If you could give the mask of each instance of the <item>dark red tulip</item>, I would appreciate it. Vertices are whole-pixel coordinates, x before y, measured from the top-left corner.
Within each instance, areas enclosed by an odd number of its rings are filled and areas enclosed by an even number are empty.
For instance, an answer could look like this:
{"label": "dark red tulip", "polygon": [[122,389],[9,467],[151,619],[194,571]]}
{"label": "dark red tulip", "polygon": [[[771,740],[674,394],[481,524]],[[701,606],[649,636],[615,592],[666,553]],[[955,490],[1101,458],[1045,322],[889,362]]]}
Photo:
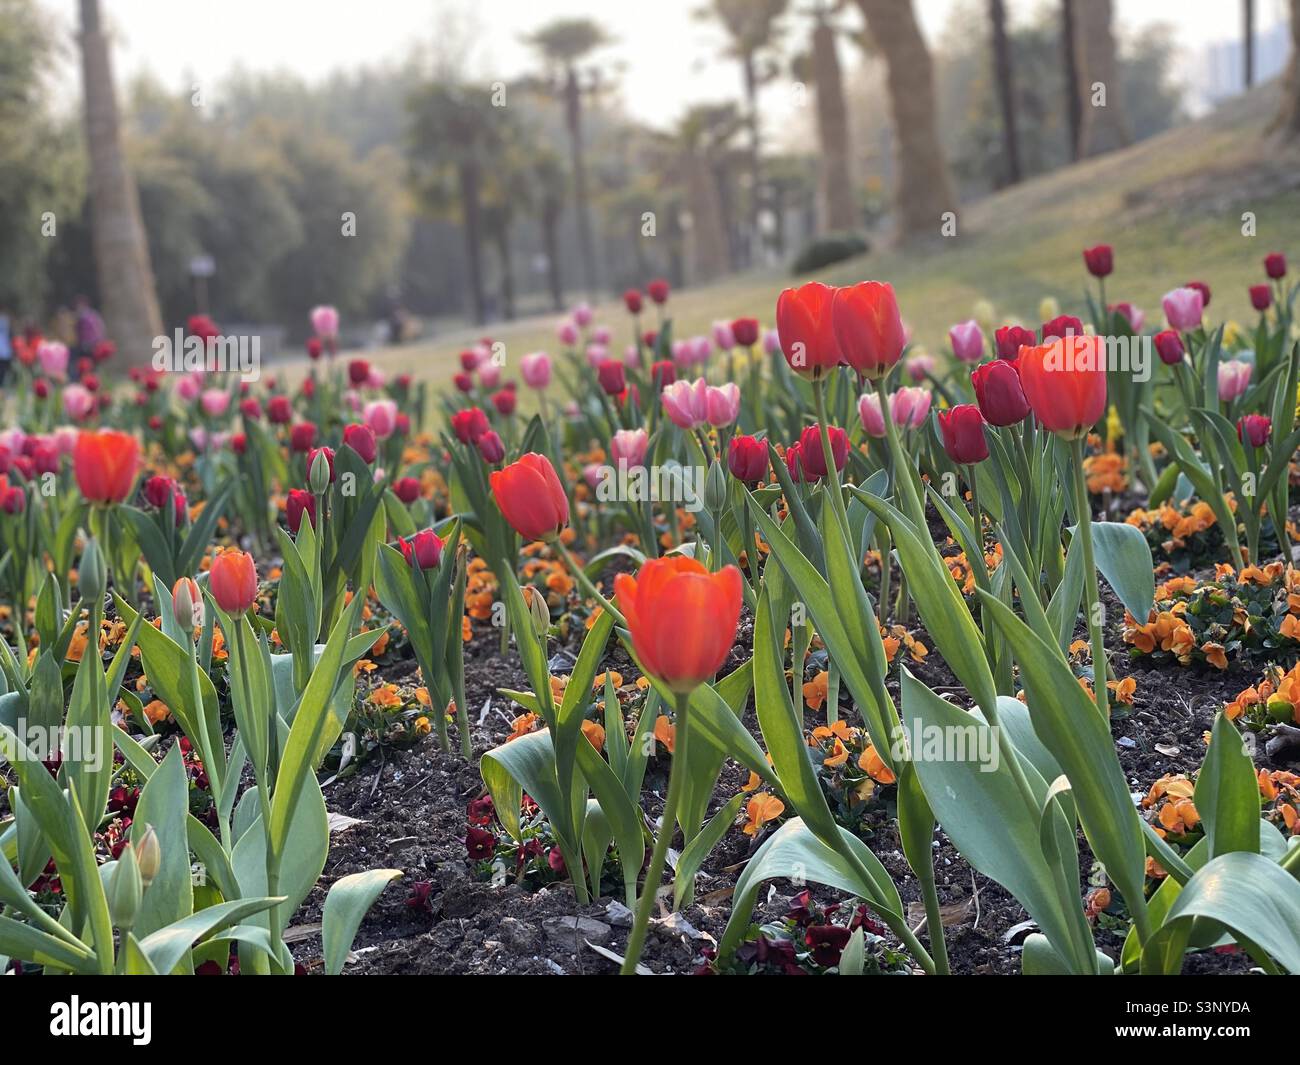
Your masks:
{"label": "dark red tulip", "polygon": [[316,503],[314,495],[309,490],[296,488],[289,491],[286,503],[287,524],[292,533],[297,534],[299,530],[304,513],[307,515],[312,527],[316,529]]}
{"label": "dark red tulip", "polygon": [[1113,247],[1107,244],[1101,244],[1083,250],[1083,256],[1088,272],[1096,278],[1103,278],[1109,275],[1113,270]]}
{"label": "dark red tulip", "polygon": [[1211,300],[1211,291],[1209,285],[1202,281],[1187,281],[1183,287],[1194,289],[1201,293],[1202,299],[1202,309],[1209,307]]}
{"label": "dark red tulip", "polygon": [[1068,336],[1080,336],[1084,334],[1084,328],[1080,319],[1074,316],[1062,315],[1042,324],[1041,329],[1044,344],[1051,338],[1062,338]]}
{"label": "dark red tulip", "polygon": [[292,405],[288,397],[281,395],[270,397],[267,404],[267,412],[268,420],[274,424],[290,424],[293,416]]}
{"label": "dark red tulip", "polygon": [[371,369],[369,362],[363,359],[353,359],[348,362],[348,375],[352,386],[361,386],[370,378]]}
{"label": "dark red tulip", "polygon": [[600,386],[607,395],[616,396],[623,392],[626,387],[625,365],[620,361],[613,359],[609,359],[599,364],[597,368],[597,375]]}
{"label": "dark red tulip", "polygon": [[420,570],[427,571],[438,568],[441,558],[443,542],[431,528],[417,532],[411,539],[399,538],[398,543],[408,566],[413,566],[418,563]]}
{"label": "dark red tulip", "polygon": [[661,305],[665,303],[669,297],[670,287],[668,282],[663,279],[654,279],[647,286],[647,293],[656,304]]}
{"label": "dark red tulip", "polygon": [[995,342],[999,359],[1014,360],[1018,355],[1020,347],[1027,345],[1031,346],[1037,343],[1037,335],[1034,331],[1018,325],[1007,325],[995,330]]}
{"label": "dark red tulip", "polygon": [[[825,459],[825,452],[819,426],[813,424],[802,431],[799,443],[801,460],[805,473],[809,479],[819,479],[826,476],[828,472]],[[846,431],[836,426],[830,426],[828,430],[831,446],[832,456],[837,470],[842,471],[847,460],[848,440]]]}
{"label": "dark red tulip", "polygon": [[980,365],[971,375],[979,409],[986,421],[995,426],[1009,426],[1021,422],[1029,412],[1029,404],[1025,397],[1016,368],[1012,362],[1000,359]]}
{"label": "dark red tulip", "polygon": [[1250,285],[1249,292],[1250,300],[1255,310],[1262,312],[1268,309],[1272,301],[1272,291],[1270,286],[1266,284]]}
{"label": "dark red tulip", "polygon": [[1255,448],[1260,448],[1267,442],[1271,431],[1271,418],[1258,414],[1250,414],[1238,419],[1237,426],[1239,440],[1244,444],[1248,443]]}
{"label": "dark red tulip", "polygon": [[374,462],[377,454],[377,440],[374,432],[369,426],[357,423],[346,425],[343,432],[343,444],[347,445],[361,457],[368,465]]}
{"label": "dark red tulip", "polygon": [[651,368],[652,380],[657,389],[661,391],[676,381],[676,369],[674,363],[669,360],[662,360],[654,363]]}
{"label": "dark red tulip", "polygon": [[495,431],[488,431],[478,438],[476,445],[482,458],[490,465],[496,465],[504,459],[505,449],[502,439]]}
{"label": "dark red tulip", "polygon": [[392,486],[394,493],[403,504],[409,505],[419,498],[421,490],[420,482],[415,477],[403,477],[395,481]]}
{"label": "dark red tulip", "polygon": [[450,419],[453,431],[460,442],[467,445],[477,442],[478,438],[488,431],[490,427],[486,414],[478,407],[471,407],[455,412]]}
{"label": "dark red tulip", "polygon": [[737,345],[745,347],[750,347],[757,343],[759,336],[759,324],[756,318],[739,318],[732,321],[730,325],[731,331]]}
{"label": "dark red tulip", "polygon": [[1287,262],[1284,254],[1276,252],[1267,255],[1264,260],[1264,265],[1267,276],[1271,279],[1276,280],[1283,278],[1287,272]]}
{"label": "dark red tulip", "polygon": [[172,499],[177,489],[177,483],[173,478],[161,475],[154,475],[145,480],[143,487],[143,494],[148,503],[159,510],[165,507]]}
{"label": "dark red tulip", "polygon": [[1183,361],[1185,350],[1180,334],[1174,329],[1166,329],[1154,335],[1154,344],[1158,355],[1163,363],[1167,365],[1178,365]]}
{"label": "dark red tulip", "polygon": [[959,464],[972,464],[988,459],[989,451],[984,431],[985,421],[978,407],[972,404],[961,404],[950,409],[939,411],[937,416],[944,450],[952,461]]}
{"label": "dark red tulip", "polygon": [[629,288],[624,293],[623,298],[626,308],[632,315],[636,315],[641,312],[643,305],[642,295],[640,291],[634,288]]}
{"label": "dark red tulip", "polygon": [[301,422],[293,426],[290,432],[290,445],[293,452],[304,453],[310,450],[315,444],[317,432],[315,424],[309,422]]}
{"label": "dark red tulip", "polygon": [[733,476],[752,487],[766,476],[768,468],[768,451],[766,443],[751,436],[738,435],[732,438],[728,446],[728,467]]}
{"label": "dark red tulip", "polygon": [[517,390],[510,387],[505,387],[492,394],[492,402],[496,410],[503,416],[512,416],[517,407]]}

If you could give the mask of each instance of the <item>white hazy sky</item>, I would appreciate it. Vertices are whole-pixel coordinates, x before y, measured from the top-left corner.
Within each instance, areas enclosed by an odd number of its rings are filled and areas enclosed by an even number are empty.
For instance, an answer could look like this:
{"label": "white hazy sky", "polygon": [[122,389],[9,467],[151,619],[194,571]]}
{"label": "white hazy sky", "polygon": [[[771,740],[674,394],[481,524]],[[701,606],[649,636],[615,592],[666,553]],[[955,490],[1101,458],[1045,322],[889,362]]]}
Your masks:
{"label": "white hazy sky", "polygon": [[[469,72],[484,79],[509,78],[532,68],[533,57],[521,37],[558,16],[592,16],[605,25],[616,41],[602,55],[622,68],[619,79],[623,101],[632,115],[655,126],[668,126],[690,103],[738,96],[741,82],[735,63],[722,58],[723,31],[692,16],[707,0],[357,0],[102,0],[102,7],[115,33],[118,80],[146,71],[177,91],[200,82],[211,100],[212,86],[238,65],[253,71],[285,70],[312,79],[334,69],[381,65],[439,40],[466,55]],[[1182,69],[1189,72],[1198,52],[1207,44],[1240,39],[1239,0],[1115,0],[1118,23],[1127,30],[1162,22],[1176,29]],[[913,0],[926,35],[935,40],[957,0]],[[52,19],[72,39],[76,0],[40,0]],[[1256,18],[1261,32],[1285,17],[1286,0],[1260,0]],[[1049,0],[1007,0],[1011,20],[1027,16]],[[79,88],[71,48],[61,82],[69,95]]]}

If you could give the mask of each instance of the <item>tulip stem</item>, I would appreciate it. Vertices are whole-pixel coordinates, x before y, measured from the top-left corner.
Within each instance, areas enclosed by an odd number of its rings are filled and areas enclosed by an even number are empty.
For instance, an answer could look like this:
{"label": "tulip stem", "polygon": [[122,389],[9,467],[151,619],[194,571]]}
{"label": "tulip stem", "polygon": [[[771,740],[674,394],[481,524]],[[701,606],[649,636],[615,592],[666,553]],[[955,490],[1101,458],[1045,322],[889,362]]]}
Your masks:
{"label": "tulip stem", "polygon": [[638,903],[633,926],[625,951],[620,975],[634,975],[643,949],[648,927],[665,866],[668,846],[674,834],[677,810],[688,773],[687,756],[689,704],[690,693],[676,693],[674,732],[674,748],[671,761],[668,792],[662,814],[660,826]]}
{"label": "tulip stem", "polygon": [[1086,622],[1090,637],[1095,697],[1098,709],[1105,721],[1109,721],[1108,698],[1106,684],[1107,670],[1100,607],[1099,591],[1091,533],[1091,515],[1084,466],[1084,439],[1080,436],[1071,442],[1074,470],[1077,513],[1077,529],[1083,552],[1085,578]]}
{"label": "tulip stem", "polygon": [[626,622],[621,612],[604,596],[587,575],[584,568],[573,556],[558,537],[552,542],[560,553],[567,567],[587,596],[596,600],[602,608],[612,616],[618,625],[626,628]]}
{"label": "tulip stem", "polygon": [[821,441],[832,508],[842,527],[846,542],[850,540],[850,528],[844,503],[838,469],[835,462],[828,426],[825,396],[825,378],[817,377],[812,381],[815,409]]}

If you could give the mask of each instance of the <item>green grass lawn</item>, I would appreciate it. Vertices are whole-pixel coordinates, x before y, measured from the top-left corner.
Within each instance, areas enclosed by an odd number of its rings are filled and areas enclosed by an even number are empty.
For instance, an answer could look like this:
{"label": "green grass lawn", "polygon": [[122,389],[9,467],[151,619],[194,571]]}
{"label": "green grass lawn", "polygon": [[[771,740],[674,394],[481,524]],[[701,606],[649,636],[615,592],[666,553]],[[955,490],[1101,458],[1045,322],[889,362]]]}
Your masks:
{"label": "green grass lawn", "polygon": [[[903,314],[919,344],[938,354],[947,351],[947,326],[971,316],[976,300],[991,300],[999,317],[1037,325],[1040,300],[1055,296],[1064,312],[1082,314],[1084,288],[1095,284],[1084,270],[1081,249],[1100,242],[1115,246],[1116,267],[1106,286],[1109,301],[1131,300],[1147,313],[1148,330],[1161,323],[1160,296],[1191,279],[1206,281],[1214,291],[1209,319],[1254,322],[1246,287],[1264,279],[1261,261],[1268,251],[1285,251],[1300,270],[1300,148],[1279,146],[1264,135],[1276,102],[1276,86],[1267,85],[1232,101],[1209,116],[1119,152],[1084,162],[962,207],[955,237],[943,238],[936,218],[934,238],[903,249],[886,248],[806,277],[841,284],[872,278],[894,283]],[[486,332],[507,345],[507,376],[522,355],[535,350],[555,350],[558,316],[548,315],[450,333],[426,342],[381,351],[378,362],[391,373],[409,372],[438,386],[447,383],[458,368],[457,353]],[[713,321],[750,314],[771,325],[778,292],[797,280],[787,274],[770,271],[734,276],[722,282],[675,292],[669,304],[677,337],[707,331]],[[630,321],[619,299],[597,305],[597,319],[614,329],[616,351],[630,341]],[[1242,214],[1254,212],[1257,236],[1243,236]]]}

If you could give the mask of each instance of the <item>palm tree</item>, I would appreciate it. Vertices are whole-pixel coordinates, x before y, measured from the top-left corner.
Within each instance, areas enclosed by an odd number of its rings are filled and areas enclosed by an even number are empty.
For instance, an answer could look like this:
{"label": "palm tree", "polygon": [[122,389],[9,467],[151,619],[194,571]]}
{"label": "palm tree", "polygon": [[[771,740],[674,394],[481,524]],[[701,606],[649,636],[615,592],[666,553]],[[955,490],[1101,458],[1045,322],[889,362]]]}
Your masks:
{"label": "palm tree", "polygon": [[1013,70],[1006,26],[1005,0],[989,0],[994,72],[1002,116],[1004,151],[1006,165],[1005,184],[1017,184],[1022,178],[1017,127],[1016,100]]}
{"label": "palm tree", "polygon": [[487,312],[481,255],[484,232],[482,202],[485,171],[497,151],[498,119],[503,109],[491,107],[488,91],[438,80],[417,91],[408,103],[411,119],[408,136],[412,183],[424,210],[435,216],[455,215],[463,228],[472,314],[477,325],[486,322]]}
{"label": "palm tree", "polygon": [[1082,103],[1079,92],[1079,79],[1073,7],[1073,0],[1061,0],[1061,39],[1066,111],[1069,145],[1072,161],[1080,158],[1080,133],[1082,122]]}
{"label": "palm tree", "polygon": [[956,200],[939,137],[932,65],[929,52],[916,20],[910,0],[857,0],[877,49],[884,57],[887,65],[887,81],[898,170],[894,187],[899,238],[905,241],[939,233],[945,213],[956,209]]}
{"label": "palm tree", "polygon": [[1287,67],[1282,80],[1281,101],[1279,110],[1272,123],[1272,128],[1287,138],[1300,137],[1300,0],[1290,0],[1290,17],[1291,49]]}
{"label": "palm tree", "polygon": [[585,287],[589,296],[594,294],[598,275],[595,248],[590,219],[587,176],[582,124],[583,94],[588,90],[583,87],[578,64],[592,52],[608,43],[609,39],[596,22],[585,18],[564,18],[553,21],[529,36],[527,40],[557,73],[564,105],[566,126],[568,131],[579,242],[582,255]]}
{"label": "palm tree", "polygon": [[845,231],[858,228],[859,221],[850,171],[851,151],[847,107],[837,46],[838,29],[833,20],[834,9],[824,0],[819,0],[812,13],[813,23],[809,54],[795,60],[794,73],[800,81],[812,82],[815,91],[816,123],[819,154],[817,207],[819,231]]}
{"label": "palm tree", "polygon": [[788,0],[711,0],[710,6],[702,14],[718,19],[730,39],[730,53],[741,65],[746,105],[745,119],[749,135],[747,163],[750,177],[749,202],[749,239],[745,241],[744,257],[748,261],[759,231],[759,217],[763,206],[761,158],[761,136],[758,103],[758,91],[761,84],[775,73],[774,66],[763,67],[763,53],[771,47],[779,28],[778,23],[787,6]]}
{"label": "palm tree", "polygon": [[1252,87],[1254,80],[1254,0],[1242,0],[1244,88],[1248,89]]}
{"label": "palm tree", "polygon": [[731,141],[742,124],[733,104],[705,105],[691,107],[679,122],[674,139],[679,172],[685,176],[686,200],[690,221],[687,243],[691,282],[705,281],[723,275],[732,266],[729,201],[720,178],[726,175],[726,160],[732,158]]}
{"label": "palm tree", "polygon": [[163,333],[147,239],[141,218],[138,191],[125,161],[108,42],[102,27],[98,0],[80,0],[80,36],[84,89],[84,111],[89,163],[89,188],[92,238],[100,293],[107,328],[130,363],[145,363],[152,357],[154,339]]}
{"label": "palm tree", "polygon": [[[1079,133],[1079,156],[1086,157],[1101,154],[1128,145],[1132,138],[1121,99],[1117,47],[1112,25],[1112,0],[1088,0],[1074,6],[1074,34],[1078,71],[1078,91],[1082,118]],[[1105,94],[1103,103],[1096,99],[1101,92]]]}

